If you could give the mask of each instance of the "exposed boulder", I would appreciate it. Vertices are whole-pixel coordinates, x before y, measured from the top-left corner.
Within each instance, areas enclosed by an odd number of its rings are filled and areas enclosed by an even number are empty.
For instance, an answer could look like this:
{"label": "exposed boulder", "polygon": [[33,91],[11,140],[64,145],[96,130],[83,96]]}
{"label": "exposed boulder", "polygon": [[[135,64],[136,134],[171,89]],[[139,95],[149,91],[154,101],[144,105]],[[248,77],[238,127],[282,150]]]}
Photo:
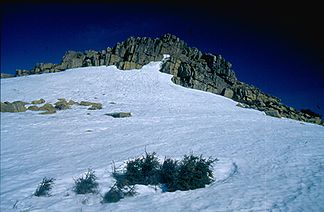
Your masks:
{"label": "exposed boulder", "polygon": [[45,103],[45,100],[41,98],[42,99],[35,100],[30,103],[32,104],[41,104]]}
{"label": "exposed boulder", "polygon": [[102,104],[100,103],[91,102],[85,101],[81,101],[79,104],[79,105],[84,106],[92,106],[87,109],[89,110],[97,110],[102,109]]}
{"label": "exposed boulder", "polygon": [[0,78],[9,78],[14,77],[14,75],[5,73],[0,73]]}
{"label": "exposed boulder", "polygon": [[130,112],[116,112],[112,113],[107,113],[104,115],[111,116],[114,118],[123,118],[130,117],[132,116]]}
{"label": "exposed boulder", "polygon": [[100,103],[93,103],[90,108],[87,109],[90,110],[98,110],[102,109],[102,104]]}
{"label": "exposed boulder", "polygon": [[224,88],[226,89],[223,89],[222,95],[228,98],[232,98],[234,94],[233,90],[229,88]]}
{"label": "exposed boulder", "polygon": [[64,99],[58,99],[60,100],[55,103],[54,104],[55,108],[58,110],[63,110],[70,109],[71,107],[71,105]]}
{"label": "exposed boulder", "polygon": [[35,111],[39,111],[40,110],[38,106],[32,105],[34,106],[30,106],[26,109],[28,110]]}
{"label": "exposed boulder", "polygon": [[43,106],[39,107],[39,111],[40,110],[46,111],[39,114],[51,114],[56,113],[56,109],[52,104],[48,103],[44,104]]}
{"label": "exposed boulder", "polygon": [[92,102],[86,101],[81,101],[79,104],[79,105],[84,106],[91,106],[92,104]]}
{"label": "exposed boulder", "polygon": [[271,116],[279,118],[281,118],[280,114],[277,110],[271,109],[267,109],[269,110],[265,110],[265,114]]}
{"label": "exposed boulder", "polygon": [[20,101],[15,101],[11,103],[9,102],[1,102],[0,112],[24,112],[28,109],[24,106],[27,104],[28,104],[28,103]]}

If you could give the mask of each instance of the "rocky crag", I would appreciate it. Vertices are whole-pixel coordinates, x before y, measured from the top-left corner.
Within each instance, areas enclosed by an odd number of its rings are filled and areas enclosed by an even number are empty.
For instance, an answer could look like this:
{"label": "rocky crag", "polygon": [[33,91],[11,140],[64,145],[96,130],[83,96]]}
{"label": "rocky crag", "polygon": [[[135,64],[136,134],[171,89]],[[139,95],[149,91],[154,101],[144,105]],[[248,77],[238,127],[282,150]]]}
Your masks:
{"label": "rocky crag", "polygon": [[69,51],[64,55],[61,64],[45,63],[39,63],[31,70],[16,70],[16,76],[57,72],[63,71],[70,68],[85,67],[90,66],[115,65],[120,69],[126,70],[133,69],[138,69],[151,61],[159,61],[163,58],[163,54],[170,54],[169,60],[164,63],[160,71],[173,75],[172,81],[177,84],[187,87],[201,90],[225,96],[239,102],[238,106],[256,109],[264,112],[268,115],[276,117],[284,117],[319,124],[324,124],[320,117],[308,114],[282,104],[279,99],[263,92],[259,89],[255,87],[239,81],[236,77],[231,64],[220,55],[216,55],[209,53],[204,53],[196,48],[189,47],[186,43],[175,36],[170,34],[166,34],[159,38],[136,37],[130,37],[125,41],[117,44],[112,48],[108,48],[101,51],[95,51],[91,50],[83,52]]}

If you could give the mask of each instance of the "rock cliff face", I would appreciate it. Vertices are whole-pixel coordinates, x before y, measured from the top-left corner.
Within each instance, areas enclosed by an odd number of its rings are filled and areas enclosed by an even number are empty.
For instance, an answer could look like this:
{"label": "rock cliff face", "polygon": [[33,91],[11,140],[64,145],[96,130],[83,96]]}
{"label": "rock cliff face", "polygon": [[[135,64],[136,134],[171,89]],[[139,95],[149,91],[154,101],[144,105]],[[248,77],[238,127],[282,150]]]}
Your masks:
{"label": "rock cliff face", "polygon": [[159,38],[131,37],[123,42],[117,44],[112,48],[108,48],[99,52],[93,50],[82,52],[69,51],[64,55],[61,64],[43,63],[39,63],[31,70],[17,70],[16,76],[22,76],[34,74],[49,73],[63,71],[70,68],[84,67],[88,66],[115,65],[120,69],[126,70],[133,69],[138,69],[151,61],[158,61],[162,59],[164,54],[169,54],[170,58],[163,65],[160,71],[174,75],[172,81],[177,84],[187,87],[201,90],[223,95],[242,103],[240,106],[265,111],[266,114],[277,117],[284,117],[321,124],[324,122],[318,117],[314,116],[295,110],[294,108],[283,105],[278,98],[265,93],[259,89],[239,81],[236,77],[231,64],[220,55],[216,55],[208,53],[203,53],[196,48],[188,47],[186,43],[175,36],[170,34],[166,34]]}

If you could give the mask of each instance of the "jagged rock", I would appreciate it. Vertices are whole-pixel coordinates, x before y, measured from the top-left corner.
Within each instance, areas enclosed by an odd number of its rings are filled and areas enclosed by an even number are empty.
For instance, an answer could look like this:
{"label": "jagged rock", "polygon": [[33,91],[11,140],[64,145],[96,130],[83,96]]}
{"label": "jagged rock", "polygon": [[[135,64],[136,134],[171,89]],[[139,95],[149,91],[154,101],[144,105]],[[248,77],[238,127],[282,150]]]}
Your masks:
{"label": "jagged rock", "polygon": [[32,105],[34,106],[30,106],[26,109],[28,110],[35,111],[39,111],[40,110],[38,106]]}
{"label": "jagged rock", "polygon": [[232,98],[234,94],[233,90],[229,88],[225,88],[222,93],[222,95],[228,98]]}
{"label": "jagged rock", "polygon": [[102,104],[100,103],[93,103],[90,108],[87,109],[90,110],[98,110],[102,109]]}
{"label": "jagged rock", "polygon": [[87,109],[89,110],[97,110],[102,109],[102,104],[100,103],[91,102],[85,101],[81,101],[79,104],[79,105],[84,106],[91,106],[91,107]]}
{"label": "jagged rock", "polygon": [[91,106],[92,104],[92,102],[85,101],[81,101],[79,104],[79,105],[84,106]]}
{"label": "jagged rock", "polygon": [[27,104],[28,104],[28,103],[20,101],[15,101],[11,103],[9,102],[1,102],[0,112],[24,112],[28,109],[24,106]]}
{"label": "jagged rock", "polygon": [[52,104],[48,103],[44,104],[43,106],[39,107],[39,110],[43,110],[46,111],[39,114],[51,114],[56,113],[56,109],[55,108]]}
{"label": "jagged rock", "polygon": [[248,105],[243,103],[237,103],[236,106],[244,108],[252,108]]}
{"label": "jagged rock", "polygon": [[71,104],[64,99],[59,99],[59,101],[58,101],[54,104],[56,109],[60,110],[64,110],[69,109],[71,108]]}
{"label": "jagged rock", "polygon": [[67,51],[64,56],[61,64],[61,68],[65,69],[72,68],[76,68],[81,67],[83,66],[83,62],[85,58],[85,55],[81,52],[71,51]]}
{"label": "jagged rock", "polygon": [[52,63],[39,63],[38,65],[37,63],[33,70],[34,74],[49,73],[57,72],[56,68],[55,67],[56,65]]}
{"label": "jagged rock", "polygon": [[45,100],[41,98],[42,99],[35,100],[30,103],[32,104],[41,104],[45,103]]}
{"label": "jagged rock", "polygon": [[113,113],[107,113],[104,115],[111,116],[114,118],[122,118],[131,117],[131,113],[129,112],[117,112]]}
{"label": "jagged rock", "polygon": [[268,110],[265,110],[266,115],[273,116],[274,117],[281,118],[280,113],[276,110],[270,109],[266,109]]}
{"label": "jagged rock", "polygon": [[17,69],[16,72],[16,76],[25,76],[33,74],[33,72],[28,70]]}
{"label": "jagged rock", "polygon": [[68,104],[72,106],[73,105],[79,105],[79,103],[75,101],[71,100],[70,101],[69,99]]}
{"label": "jagged rock", "polygon": [[118,69],[126,70],[135,69],[139,69],[143,66],[142,65],[132,62],[124,61],[126,62],[118,62],[116,66],[117,66]]}

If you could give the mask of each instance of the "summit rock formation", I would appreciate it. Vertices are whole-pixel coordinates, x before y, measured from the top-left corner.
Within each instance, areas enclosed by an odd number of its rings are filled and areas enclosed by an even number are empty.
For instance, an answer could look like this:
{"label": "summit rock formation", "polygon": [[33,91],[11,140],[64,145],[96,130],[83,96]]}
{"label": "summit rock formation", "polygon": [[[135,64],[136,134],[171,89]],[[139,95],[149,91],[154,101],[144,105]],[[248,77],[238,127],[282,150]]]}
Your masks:
{"label": "summit rock formation", "polygon": [[63,71],[70,68],[86,67],[91,66],[114,65],[123,70],[138,69],[149,62],[162,60],[164,54],[169,54],[170,58],[164,63],[160,71],[166,73],[173,75],[172,80],[173,82],[182,86],[205,91],[225,96],[241,103],[237,106],[256,109],[264,112],[268,115],[276,117],[284,117],[323,125],[324,123],[319,116],[312,116],[285,105],[281,103],[280,99],[265,93],[255,87],[239,81],[236,76],[231,63],[227,61],[220,55],[202,52],[196,48],[190,47],[183,41],[174,35],[166,34],[159,38],[137,37],[131,37],[123,42],[117,43],[114,47],[99,51],[89,50],[84,52],[70,51],[66,52],[60,64],[46,63],[39,63],[31,70],[16,70],[16,76],[23,76],[35,74],[50,73]]}

